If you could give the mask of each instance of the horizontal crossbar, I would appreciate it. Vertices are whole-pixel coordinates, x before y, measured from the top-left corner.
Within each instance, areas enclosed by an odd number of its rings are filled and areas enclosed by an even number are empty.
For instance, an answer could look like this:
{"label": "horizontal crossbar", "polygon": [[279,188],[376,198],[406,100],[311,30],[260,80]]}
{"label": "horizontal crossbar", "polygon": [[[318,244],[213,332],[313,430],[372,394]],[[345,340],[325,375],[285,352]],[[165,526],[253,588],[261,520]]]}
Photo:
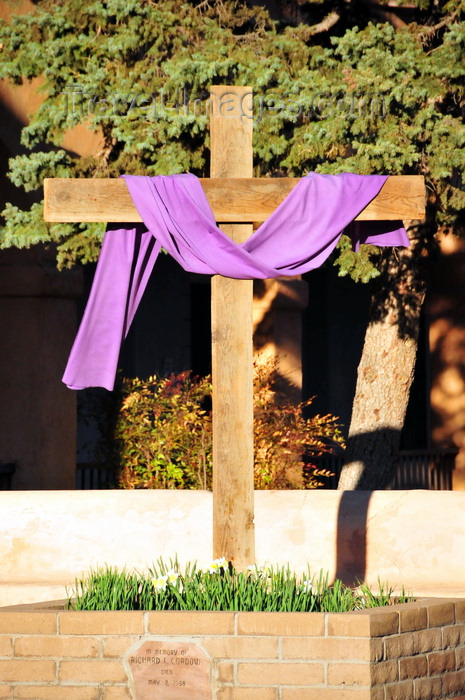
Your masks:
{"label": "horizontal crossbar", "polygon": [[[45,206],[44,217],[47,222],[141,222],[140,217],[133,203],[124,180],[117,178],[108,179],[98,178],[80,179],[64,178],[48,179],[44,181]],[[291,191],[300,179],[294,178],[278,178],[206,179],[200,180],[217,222],[264,222]],[[356,220],[412,220],[423,219],[425,214],[425,186],[423,176],[390,176],[378,195],[358,216]]]}

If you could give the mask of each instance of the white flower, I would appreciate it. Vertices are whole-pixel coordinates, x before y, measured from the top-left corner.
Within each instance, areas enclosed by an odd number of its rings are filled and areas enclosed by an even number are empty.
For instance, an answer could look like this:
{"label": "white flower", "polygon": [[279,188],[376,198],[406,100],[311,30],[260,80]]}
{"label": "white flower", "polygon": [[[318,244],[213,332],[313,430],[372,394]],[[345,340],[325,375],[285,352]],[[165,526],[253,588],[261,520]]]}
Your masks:
{"label": "white flower", "polygon": [[153,578],[151,581],[153,586],[155,590],[162,591],[166,590],[167,580],[168,582],[168,577],[165,575],[158,578]]}
{"label": "white flower", "polygon": [[248,571],[255,573],[258,577],[269,577],[272,571],[272,567],[268,565],[262,565],[254,564],[247,567]]}
{"label": "white flower", "polygon": [[177,572],[172,569],[166,573],[166,579],[168,583],[173,584],[175,583],[179,576]]}
{"label": "white flower", "polygon": [[271,577],[273,573],[273,568],[270,564],[265,564],[260,566],[256,565],[256,573],[263,578],[271,578]]}
{"label": "white flower", "polygon": [[208,573],[213,574],[219,573],[220,569],[226,570],[228,566],[228,564],[225,558],[226,557],[221,557],[212,561],[212,562],[207,570]]}
{"label": "white flower", "polygon": [[306,579],[302,582],[301,587],[302,591],[305,593],[311,592],[312,590],[312,581],[308,579]]}

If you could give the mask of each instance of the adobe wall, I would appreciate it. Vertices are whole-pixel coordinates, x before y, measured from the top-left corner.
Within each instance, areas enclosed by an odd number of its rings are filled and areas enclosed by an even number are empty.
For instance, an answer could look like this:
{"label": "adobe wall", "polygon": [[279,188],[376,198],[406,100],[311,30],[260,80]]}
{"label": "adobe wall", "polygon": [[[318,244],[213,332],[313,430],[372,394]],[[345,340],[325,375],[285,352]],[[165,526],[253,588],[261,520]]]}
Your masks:
{"label": "adobe wall", "polygon": [[[337,491],[258,491],[255,495],[256,563],[290,564],[295,571],[306,570],[308,562],[312,572],[327,571],[331,581],[337,576],[350,585],[359,578],[376,587],[379,579],[398,589],[402,586],[416,595],[465,596],[465,493],[440,491],[341,492]],[[212,559],[212,493],[207,491],[111,490],[107,491],[80,491],[0,492],[0,606],[64,598],[77,577],[101,564],[144,570],[161,556],[166,560],[177,555],[181,563],[196,560],[205,567]]]}

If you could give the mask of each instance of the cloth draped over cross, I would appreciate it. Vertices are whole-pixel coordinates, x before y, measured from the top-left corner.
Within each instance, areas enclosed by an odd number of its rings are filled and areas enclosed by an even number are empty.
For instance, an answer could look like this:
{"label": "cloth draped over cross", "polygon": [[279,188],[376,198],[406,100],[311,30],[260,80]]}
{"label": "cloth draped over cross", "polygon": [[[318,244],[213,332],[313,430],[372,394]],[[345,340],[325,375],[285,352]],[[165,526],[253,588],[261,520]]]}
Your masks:
{"label": "cloth draped over cross", "polygon": [[97,386],[113,390],[121,345],[128,332],[158,255],[162,247],[188,272],[242,279],[264,279],[288,275],[299,275],[321,266],[331,253],[344,232],[350,235],[355,249],[362,243],[384,246],[409,246],[409,240],[400,221],[353,221],[379,192],[388,176],[376,175],[365,176],[348,173],[333,175],[311,174],[302,179],[273,213],[245,242],[237,244],[219,229],[199,180],[192,174],[149,177],[139,176],[123,176],[134,203],[142,219],[142,224],[108,225],[87,306],[62,380],[71,390]]}

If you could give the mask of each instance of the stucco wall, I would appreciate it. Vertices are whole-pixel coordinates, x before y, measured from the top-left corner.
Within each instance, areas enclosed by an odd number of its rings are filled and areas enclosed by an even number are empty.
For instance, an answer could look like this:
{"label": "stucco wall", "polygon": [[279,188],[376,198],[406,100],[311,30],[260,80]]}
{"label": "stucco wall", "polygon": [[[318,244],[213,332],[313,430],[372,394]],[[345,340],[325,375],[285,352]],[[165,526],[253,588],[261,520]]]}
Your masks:
{"label": "stucco wall", "polygon": [[[465,594],[465,492],[401,491],[379,492],[297,491],[255,493],[256,559],[258,563],[288,563],[296,570],[305,569],[308,562],[315,574],[321,569],[350,583],[359,578],[375,586],[379,578],[398,588],[402,586],[416,594],[449,596]],[[106,564],[121,567],[144,569],[161,556],[167,559],[176,555],[181,562],[196,560],[202,565],[208,564],[212,555],[212,493],[199,491],[56,491],[0,492],[0,605],[63,598],[76,577],[96,566]]]}

